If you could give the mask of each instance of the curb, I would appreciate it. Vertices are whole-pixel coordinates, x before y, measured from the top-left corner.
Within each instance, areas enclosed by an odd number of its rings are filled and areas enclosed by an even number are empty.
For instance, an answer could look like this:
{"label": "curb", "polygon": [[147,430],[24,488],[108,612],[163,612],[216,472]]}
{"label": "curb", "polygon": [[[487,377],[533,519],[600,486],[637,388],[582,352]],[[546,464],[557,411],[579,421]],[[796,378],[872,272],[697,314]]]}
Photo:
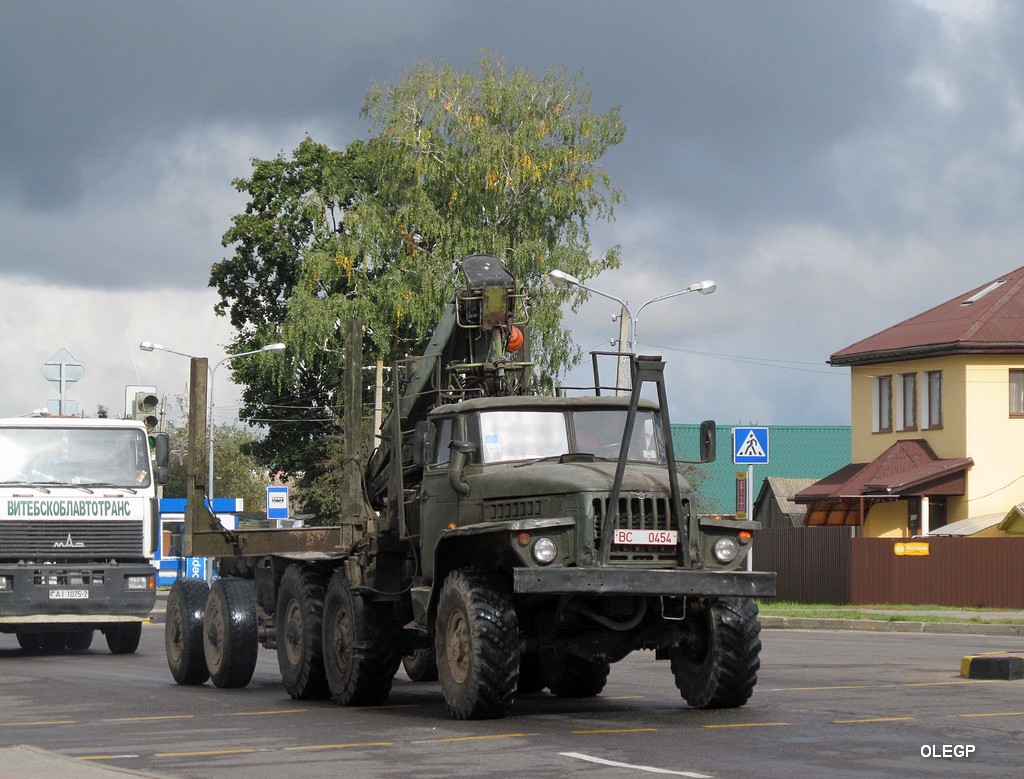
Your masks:
{"label": "curb", "polygon": [[1024,657],[1002,653],[974,656],[963,656],[961,663],[961,677],[965,678],[991,680],[1019,680],[1024,679]]}
{"label": "curb", "polygon": [[767,616],[761,614],[760,621],[763,629],[783,629],[860,631],[890,633],[969,634],[1007,636],[1024,636],[1024,624],[995,624],[960,622],[930,622],[854,619],[832,619],[797,617]]}
{"label": "curb", "polygon": [[102,764],[29,745],[13,745],[0,748],[0,770],[3,776],[19,777],[17,779],[50,779],[61,776],[83,779],[127,779],[131,777],[146,777],[150,779],[158,779],[167,775],[135,771]]}

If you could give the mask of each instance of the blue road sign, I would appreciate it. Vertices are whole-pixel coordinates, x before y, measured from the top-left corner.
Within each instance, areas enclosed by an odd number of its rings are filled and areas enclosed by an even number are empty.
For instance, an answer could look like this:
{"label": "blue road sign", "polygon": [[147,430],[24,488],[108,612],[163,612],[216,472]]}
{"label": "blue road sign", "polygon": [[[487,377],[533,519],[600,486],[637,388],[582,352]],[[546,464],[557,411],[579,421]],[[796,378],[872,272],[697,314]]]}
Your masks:
{"label": "blue road sign", "polygon": [[267,519],[285,520],[289,519],[289,491],[287,486],[267,486]]}
{"label": "blue road sign", "polygon": [[753,465],[769,463],[769,429],[765,427],[734,427],[733,432],[733,441],[734,463]]}

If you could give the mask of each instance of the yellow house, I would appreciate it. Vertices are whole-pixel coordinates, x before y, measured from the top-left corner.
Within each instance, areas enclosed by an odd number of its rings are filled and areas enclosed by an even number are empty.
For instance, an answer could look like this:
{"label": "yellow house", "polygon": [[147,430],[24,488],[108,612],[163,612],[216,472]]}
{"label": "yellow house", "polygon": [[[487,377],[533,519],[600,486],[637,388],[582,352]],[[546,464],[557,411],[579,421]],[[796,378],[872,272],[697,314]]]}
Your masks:
{"label": "yellow house", "polygon": [[1024,499],[1024,322],[1024,268],[1019,269],[834,353],[828,362],[851,369],[852,464],[799,492],[795,500],[808,504],[805,525],[856,525],[865,537],[923,536],[956,522],[969,534],[1000,535],[999,520]]}

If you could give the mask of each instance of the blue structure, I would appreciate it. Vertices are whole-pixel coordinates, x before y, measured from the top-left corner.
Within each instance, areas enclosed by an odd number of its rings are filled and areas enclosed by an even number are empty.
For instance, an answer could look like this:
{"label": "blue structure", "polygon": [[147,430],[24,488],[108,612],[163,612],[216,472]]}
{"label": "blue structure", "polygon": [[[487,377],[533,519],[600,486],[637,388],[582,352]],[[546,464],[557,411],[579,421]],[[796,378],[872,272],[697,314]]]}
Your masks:
{"label": "blue structure", "polygon": [[[768,426],[771,444],[771,455],[768,465],[754,465],[754,484],[749,486],[755,497],[759,494],[765,477],[776,477],[821,479],[849,464],[851,460],[852,443],[850,426],[779,426]],[[713,463],[694,465],[698,472],[693,485],[697,494],[699,513],[732,514],[736,512],[736,473],[747,471],[747,466],[733,464],[733,426],[717,426],[716,431],[717,458]],[[672,424],[674,451],[678,461],[698,460],[699,426],[692,424]],[[750,426],[736,426],[748,431]]]}
{"label": "blue structure", "polygon": [[[158,568],[157,585],[172,585],[175,580],[183,578],[206,578],[207,566],[212,564],[212,559],[200,557],[183,557],[181,539],[184,528],[184,515],[186,500],[182,498],[161,498],[160,503],[160,543],[154,563]],[[226,529],[238,529],[237,512],[243,511],[243,500],[236,498],[213,498],[213,509]]]}

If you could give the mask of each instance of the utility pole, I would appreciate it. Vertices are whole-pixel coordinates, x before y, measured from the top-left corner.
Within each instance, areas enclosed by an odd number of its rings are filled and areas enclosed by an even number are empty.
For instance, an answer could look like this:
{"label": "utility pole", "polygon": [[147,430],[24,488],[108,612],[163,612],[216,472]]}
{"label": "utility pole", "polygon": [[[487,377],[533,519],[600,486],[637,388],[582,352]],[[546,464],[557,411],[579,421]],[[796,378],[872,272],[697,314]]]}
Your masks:
{"label": "utility pole", "polygon": [[629,342],[629,336],[631,329],[632,318],[627,307],[623,305],[620,310],[619,321],[618,352],[622,353],[618,360],[616,378],[616,396],[623,396],[627,394],[627,378],[630,362],[630,354],[635,353],[635,345]]}

